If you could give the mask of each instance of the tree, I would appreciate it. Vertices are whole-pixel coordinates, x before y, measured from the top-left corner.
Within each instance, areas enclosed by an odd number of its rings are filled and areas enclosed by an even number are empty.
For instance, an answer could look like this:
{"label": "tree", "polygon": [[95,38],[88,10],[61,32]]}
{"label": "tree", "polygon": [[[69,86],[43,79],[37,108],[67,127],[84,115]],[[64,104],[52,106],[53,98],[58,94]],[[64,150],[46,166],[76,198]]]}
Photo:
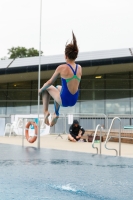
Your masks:
{"label": "tree", "polygon": [[[10,59],[21,58],[28,57],[39,56],[39,51],[33,48],[26,49],[25,47],[21,47],[17,46],[19,47],[13,47],[10,49],[8,49],[8,54],[11,56],[9,57]],[[43,52],[41,50],[41,56]]]}

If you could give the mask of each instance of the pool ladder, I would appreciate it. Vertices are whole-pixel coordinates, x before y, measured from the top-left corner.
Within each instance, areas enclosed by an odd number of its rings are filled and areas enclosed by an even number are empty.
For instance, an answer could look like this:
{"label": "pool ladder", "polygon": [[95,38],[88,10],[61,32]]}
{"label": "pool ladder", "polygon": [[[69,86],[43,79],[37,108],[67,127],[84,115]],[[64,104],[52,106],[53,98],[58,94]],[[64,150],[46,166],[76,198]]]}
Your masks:
{"label": "pool ladder", "polygon": [[118,156],[118,151],[115,149],[109,148],[107,147],[107,143],[111,137],[109,137],[109,135],[111,131],[112,126],[115,120],[119,120],[120,124],[119,129],[119,156],[121,156],[121,119],[118,117],[114,117],[112,121],[109,129],[107,135],[105,142],[105,148],[108,150],[114,150],[116,152],[116,156]]}
{"label": "pool ladder", "polygon": [[[112,121],[106,137],[105,144],[105,148],[108,150],[114,150],[116,152],[116,156],[118,156],[118,151],[115,149],[109,148],[107,147],[107,143],[111,137],[109,137],[109,135],[111,131],[112,126],[115,120],[119,120],[120,124],[119,131],[119,156],[121,156],[121,119],[118,117],[114,117]],[[98,155],[98,148],[94,146],[95,139],[97,134],[98,129],[100,128],[100,155],[101,153],[101,143],[102,131],[102,127],[99,123],[96,127],[92,143],[92,147],[96,149]]]}
{"label": "pool ladder", "polygon": [[102,131],[102,127],[99,123],[96,127],[93,139],[92,143],[92,147],[96,149],[98,155],[98,148],[93,146],[95,145],[94,144],[97,132],[100,127],[100,155],[101,153],[101,137]]}

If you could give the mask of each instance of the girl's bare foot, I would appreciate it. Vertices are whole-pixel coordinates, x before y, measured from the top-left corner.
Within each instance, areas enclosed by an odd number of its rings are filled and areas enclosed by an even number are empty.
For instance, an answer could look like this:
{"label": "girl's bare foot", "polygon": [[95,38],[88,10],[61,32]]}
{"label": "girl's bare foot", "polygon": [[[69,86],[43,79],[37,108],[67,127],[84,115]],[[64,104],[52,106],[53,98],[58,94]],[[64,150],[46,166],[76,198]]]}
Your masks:
{"label": "girl's bare foot", "polygon": [[49,127],[50,123],[49,125],[49,119],[48,118],[50,114],[51,113],[47,112],[44,114],[44,123],[48,125]]}
{"label": "girl's bare foot", "polygon": [[52,117],[50,124],[50,128],[51,127],[56,124],[56,123],[58,119],[60,117],[55,114],[53,114]]}

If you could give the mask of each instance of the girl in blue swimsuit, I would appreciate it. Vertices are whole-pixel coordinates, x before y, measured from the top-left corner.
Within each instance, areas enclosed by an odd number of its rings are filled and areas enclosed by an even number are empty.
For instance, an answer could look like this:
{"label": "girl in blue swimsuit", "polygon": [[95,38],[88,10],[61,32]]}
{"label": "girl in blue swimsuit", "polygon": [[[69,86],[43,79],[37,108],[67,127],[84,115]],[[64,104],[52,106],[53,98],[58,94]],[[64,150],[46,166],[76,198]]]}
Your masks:
{"label": "girl in blue swimsuit", "polygon": [[[65,50],[65,56],[66,64],[59,65],[56,69],[53,75],[42,87],[39,91],[39,95],[42,94],[43,107],[44,115],[44,122],[48,125],[52,126],[56,123],[59,116],[59,110],[60,106],[66,107],[75,105],[78,99],[79,93],[79,86],[82,74],[82,70],[81,66],[75,63],[75,59],[77,58],[78,54],[78,48],[76,38],[73,32],[72,33],[73,38],[71,43],[66,45]],[[48,110],[49,103],[50,99],[51,96],[54,100],[55,113],[53,114],[52,119],[50,123],[48,118],[50,114]],[[55,81],[60,75],[61,78],[62,86],[59,85],[55,87],[53,84]]]}

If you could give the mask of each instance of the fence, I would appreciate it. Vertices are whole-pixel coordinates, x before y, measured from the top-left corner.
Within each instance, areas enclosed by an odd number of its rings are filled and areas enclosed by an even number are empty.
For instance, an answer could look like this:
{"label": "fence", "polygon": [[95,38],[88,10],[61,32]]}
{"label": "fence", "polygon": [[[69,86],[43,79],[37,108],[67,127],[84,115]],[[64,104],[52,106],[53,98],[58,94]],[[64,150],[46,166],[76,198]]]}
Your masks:
{"label": "fence", "polygon": [[[118,117],[121,119],[121,128],[124,129],[124,126],[128,126],[133,124],[133,115],[126,115],[118,114],[116,115],[107,115],[107,123],[110,125],[113,118],[117,116]],[[119,121],[116,120],[114,123],[112,128],[114,129],[118,129],[119,125]]]}
{"label": "fence", "polygon": [[[106,115],[102,113],[88,113],[90,114],[84,113],[75,113],[73,114],[60,114],[59,118],[57,122],[54,126],[50,128],[50,134],[66,134],[69,132],[69,128],[72,123],[74,119],[78,120],[80,125],[84,127],[85,130],[95,130],[96,127],[99,123],[104,129],[108,129],[110,125],[113,118],[117,116],[118,117],[121,119],[121,128],[124,129],[124,126],[132,125],[133,123],[133,116],[131,115],[118,115],[120,114],[114,115]],[[3,123],[3,118],[4,120],[4,126],[10,121],[11,123],[12,119],[11,121],[12,116],[8,116],[0,115],[1,123]],[[118,129],[119,126],[118,121],[115,121],[113,125],[112,129]],[[21,117],[29,118],[29,116],[27,115],[18,115],[20,119]],[[14,121],[17,120],[17,117],[14,117]],[[43,116],[40,116],[41,119],[43,119]],[[38,115],[35,115],[35,119],[37,116]],[[34,117],[33,114],[32,117]]]}
{"label": "fence", "polygon": [[66,114],[65,117],[65,133],[68,133],[69,131],[70,124],[72,124],[73,120],[74,119],[78,120],[80,125],[83,127],[84,127],[85,130],[91,129],[92,131],[92,129],[95,130],[95,129],[97,125],[97,124],[101,124],[101,126],[104,126],[102,127],[107,128],[108,124],[107,123],[107,116],[104,114],[94,113],[90,114],[92,113],[89,114],[85,113],[77,113],[73,114]]}
{"label": "fence", "polygon": [[65,131],[65,115],[64,114],[60,114],[60,115],[57,122],[54,126],[50,128],[50,134],[59,134],[59,135],[63,133],[64,135]]}

